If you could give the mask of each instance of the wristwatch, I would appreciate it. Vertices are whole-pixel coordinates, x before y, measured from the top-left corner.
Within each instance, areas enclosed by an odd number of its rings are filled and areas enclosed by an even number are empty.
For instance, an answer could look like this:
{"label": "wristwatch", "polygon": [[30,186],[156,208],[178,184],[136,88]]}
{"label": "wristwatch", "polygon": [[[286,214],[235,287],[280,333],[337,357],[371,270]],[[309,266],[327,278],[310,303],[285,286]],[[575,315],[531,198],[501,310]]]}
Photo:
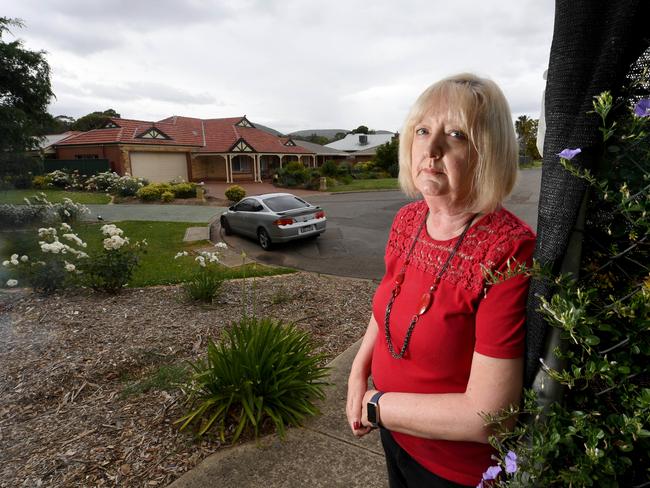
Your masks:
{"label": "wristwatch", "polygon": [[373,428],[378,428],[380,425],[379,398],[385,393],[378,390],[370,399],[367,404],[367,417]]}

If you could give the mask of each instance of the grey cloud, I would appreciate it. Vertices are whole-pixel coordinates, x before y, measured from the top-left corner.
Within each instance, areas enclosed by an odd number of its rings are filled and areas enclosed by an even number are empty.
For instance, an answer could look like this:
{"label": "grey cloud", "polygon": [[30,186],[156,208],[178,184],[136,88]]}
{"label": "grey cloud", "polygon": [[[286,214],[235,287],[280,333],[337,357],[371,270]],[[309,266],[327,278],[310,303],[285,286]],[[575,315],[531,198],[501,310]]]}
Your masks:
{"label": "grey cloud", "polygon": [[83,91],[85,95],[94,97],[119,100],[123,103],[131,101],[147,99],[159,102],[163,102],[194,105],[223,105],[215,97],[207,93],[195,93],[162,83],[143,81],[135,81],[126,83],[114,84],[87,83],[83,85]]}

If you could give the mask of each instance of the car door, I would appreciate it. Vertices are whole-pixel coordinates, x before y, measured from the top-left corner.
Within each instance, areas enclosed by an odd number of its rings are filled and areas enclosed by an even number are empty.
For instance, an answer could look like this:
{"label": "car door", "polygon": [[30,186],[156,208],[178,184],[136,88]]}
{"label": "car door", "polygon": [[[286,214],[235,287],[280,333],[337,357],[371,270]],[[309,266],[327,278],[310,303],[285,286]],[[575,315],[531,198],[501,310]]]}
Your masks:
{"label": "car door", "polygon": [[246,198],[237,203],[232,209],[232,213],[228,217],[228,222],[230,225],[232,230],[237,233],[247,235],[251,235],[250,230],[251,227],[250,222],[255,204],[257,203],[254,199]]}

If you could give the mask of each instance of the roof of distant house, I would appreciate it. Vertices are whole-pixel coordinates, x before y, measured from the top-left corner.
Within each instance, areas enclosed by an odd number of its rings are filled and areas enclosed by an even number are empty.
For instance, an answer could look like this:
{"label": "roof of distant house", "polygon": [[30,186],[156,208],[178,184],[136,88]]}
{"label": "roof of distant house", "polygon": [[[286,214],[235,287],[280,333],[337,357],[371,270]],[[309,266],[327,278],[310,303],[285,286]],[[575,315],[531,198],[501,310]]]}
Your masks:
{"label": "roof of distant house", "polygon": [[343,151],[326,146],[320,145],[315,143],[294,139],[292,140],[299,146],[303,147],[311,152],[315,153],[318,155],[326,155],[349,156],[349,154]]}
{"label": "roof of distant house", "polygon": [[80,131],[68,131],[58,134],[51,134],[45,135],[38,139],[38,144],[40,149],[46,150],[55,144],[64,140],[71,137],[81,133]]}
{"label": "roof of distant house", "polygon": [[228,153],[242,141],[256,153],[280,153],[303,154],[312,152],[285,138],[277,137],[263,130],[257,128],[244,117],[213,119],[201,119],[188,117],[174,116],[155,122],[116,118],[110,118],[105,127],[85,132],[56,143],[57,146],[104,144],[143,144],[169,146],[190,146],[195,152],[210,153]]}
{"label": "roof of distant house", "polygon": [[390,141],[394,135],[393,133],[388,133],[384,134],[348,134],[345,138],[326,145],[325,147],[333,148],[339,150],[349,152],[354,152],[369,149],[386,143]]}

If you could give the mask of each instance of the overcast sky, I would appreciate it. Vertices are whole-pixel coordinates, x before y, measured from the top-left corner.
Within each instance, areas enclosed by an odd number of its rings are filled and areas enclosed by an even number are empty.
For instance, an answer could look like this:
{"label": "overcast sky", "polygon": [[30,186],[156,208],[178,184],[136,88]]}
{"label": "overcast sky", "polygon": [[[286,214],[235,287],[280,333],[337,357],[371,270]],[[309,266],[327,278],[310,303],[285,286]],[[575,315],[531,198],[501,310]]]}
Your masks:
{"label": "overcast sky", "polygon": [[93,111],[113,108],[125,118],[157,120],[173,115],[213,118],[247,115],[249,119],[287,133],[295,130],[325,128],[352,129],[363,123],[372,129],[398,130],[417,95],[436,79],[461,71],[472,71],[497,81],[509,99],[514,117],[523,114],[538,118],[553,29],[554,2],[550,0],[465,0],[458,2],[431,0],[331,0],[327,2],[300,0],[0,0],[1,15],[24,20],[25,28],[11,30],[30,49],[46,51],[52,71],[52,84],[56,98],[49,110],[54,115],[81,116]]}

